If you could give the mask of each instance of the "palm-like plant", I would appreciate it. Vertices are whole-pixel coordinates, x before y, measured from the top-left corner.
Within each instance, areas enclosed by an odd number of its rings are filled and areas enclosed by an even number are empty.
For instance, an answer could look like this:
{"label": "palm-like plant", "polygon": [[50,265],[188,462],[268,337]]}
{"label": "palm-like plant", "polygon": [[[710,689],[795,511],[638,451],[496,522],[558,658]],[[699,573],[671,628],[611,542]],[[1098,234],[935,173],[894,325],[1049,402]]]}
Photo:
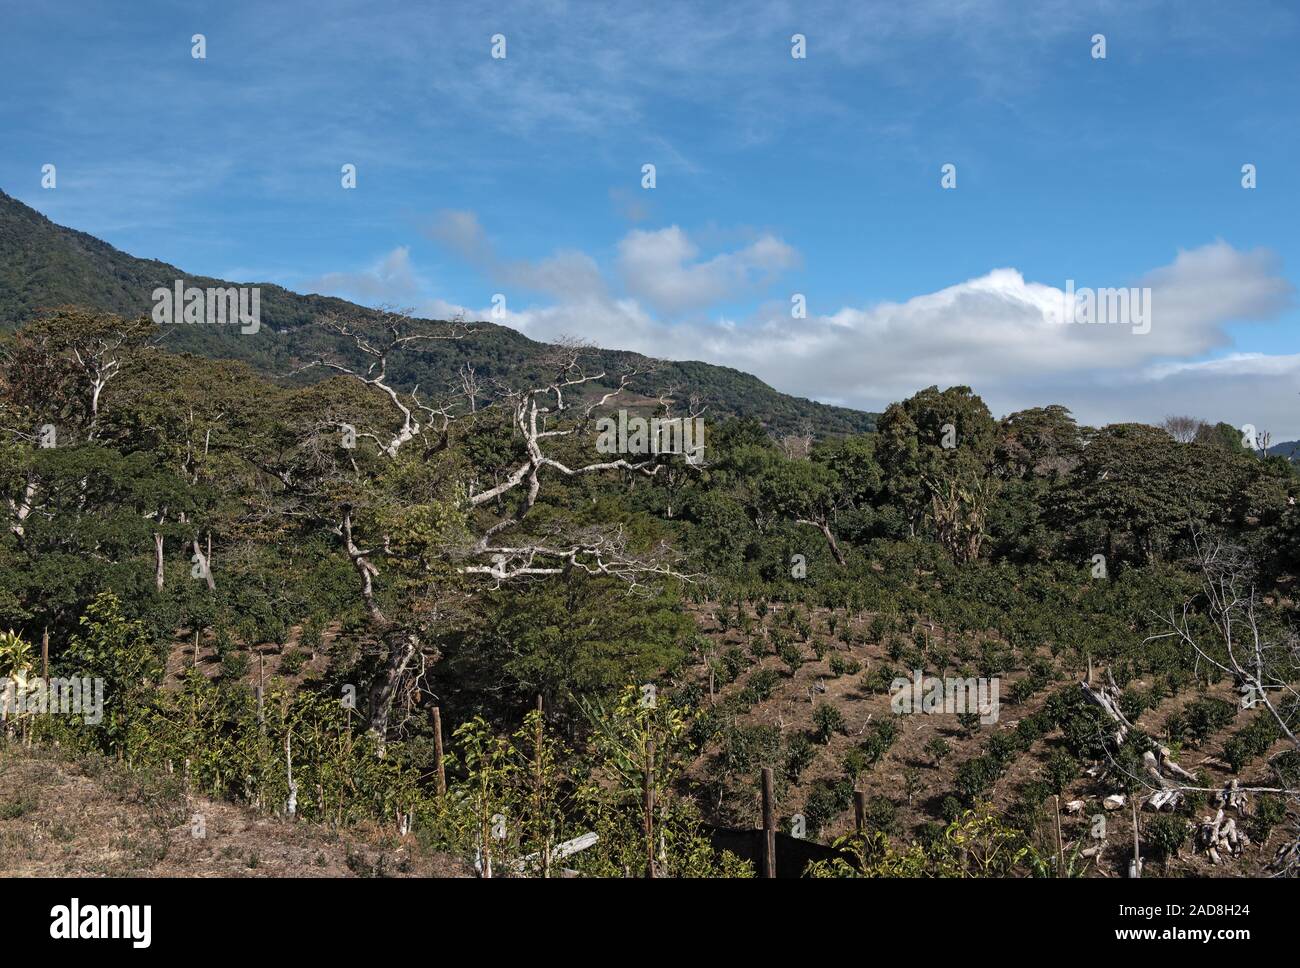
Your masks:
{"label": "palm-like plant", "polygon": [[10,631],[0,632],[0,677],[9,678],[25,678],[31,669],[34,661],[32,645],[15,632]]}

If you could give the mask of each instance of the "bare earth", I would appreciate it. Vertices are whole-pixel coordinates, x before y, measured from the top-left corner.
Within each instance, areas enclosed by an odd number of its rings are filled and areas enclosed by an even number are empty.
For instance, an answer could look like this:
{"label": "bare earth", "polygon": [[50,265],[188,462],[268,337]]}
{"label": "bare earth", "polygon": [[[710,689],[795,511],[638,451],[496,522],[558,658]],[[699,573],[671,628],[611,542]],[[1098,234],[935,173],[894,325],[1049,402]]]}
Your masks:
{"label": "bare earth", "polygon": [[[394,831],[352,828],[336,833],[330,827],[295,823],[238,806],[187,795],[178,777],[133,774],[118,764],[101,758],[66,759],[56,750],[28,749],[14,742],[0,744],[0,877],[87,876],[214,877],[468,876],[472,873],[455,859],[422,850],[413,836],[401,837]],[[202,817],[203,836],[194,836],[195,816]]]}

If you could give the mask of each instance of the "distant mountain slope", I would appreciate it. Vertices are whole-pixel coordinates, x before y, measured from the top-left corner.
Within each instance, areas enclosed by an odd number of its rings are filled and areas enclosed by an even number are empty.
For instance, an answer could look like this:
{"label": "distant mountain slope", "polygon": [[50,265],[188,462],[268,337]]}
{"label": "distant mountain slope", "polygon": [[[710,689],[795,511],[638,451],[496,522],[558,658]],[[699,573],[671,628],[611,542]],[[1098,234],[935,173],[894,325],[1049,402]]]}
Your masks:
{"label": "distant mountain slope", "polygon": [[1300,441],[1287,441],[1272,445],[1268,448],[1267,453],[1271,456],[1282,456],[1287,458],[1294,463],[1300,461]]}
{"label": "distant mountain slope", "polygon": [[[172,286],[177,279],[204,288],[236,284],[190,274],[160,261],[135,258],[88,234],[54,224],[38,212],[0,191],[0,329],[13,329],[42,308],[68,304],[92,307],[128,316],[151,311],[153,289]],[[244,360],[265,373],[282,374],[326,347],[344,348],[313,322],[329,312],[367,313],[371,311],[337,298],[299,294],[269,283],[246,283],[261,287],[261,331],[242,335],[235,327],[181,326],[168,338],[168,346],[211,357]],[[722,366],[690,361],[665,363],[634,388],[652,395],[659,388],[676,387],[679,395],[697,394],[713,416],[750,416],[778,435],[808,429],[820,436],[872,430],[877,415],[818,403],[778,392],[750,374]],[[472,363],[481,379],[511,376],[518,380],[531,376],[546,346],[512,329],[477,321],[473,338],[440,346],[407,363],[394,375],[409,385],[417,382],[431,390],[450,384],[462,363]],[[606,350],[597,353],[603,367],[612,372],[628,361],[645,361],[637,354]]]}

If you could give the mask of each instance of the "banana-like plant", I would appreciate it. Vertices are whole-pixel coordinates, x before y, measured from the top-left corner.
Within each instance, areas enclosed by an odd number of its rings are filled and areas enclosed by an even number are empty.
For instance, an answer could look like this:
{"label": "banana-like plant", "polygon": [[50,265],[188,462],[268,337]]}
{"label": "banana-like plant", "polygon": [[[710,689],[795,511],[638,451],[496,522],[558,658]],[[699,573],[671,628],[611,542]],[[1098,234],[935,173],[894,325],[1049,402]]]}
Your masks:
{"label": "banana-like plant", "polygon": [[0,677],[16,679],[25,679],[34,665],[33,646],[12,630],[0,632]]}
{"label": "banana-like plant", "polygon": [[26,692],[27,682],[33,662],[31,645],[11,630],[0,633],[0,719],[7,719],[14,711],[11,704],[16,697],[20,697]]}

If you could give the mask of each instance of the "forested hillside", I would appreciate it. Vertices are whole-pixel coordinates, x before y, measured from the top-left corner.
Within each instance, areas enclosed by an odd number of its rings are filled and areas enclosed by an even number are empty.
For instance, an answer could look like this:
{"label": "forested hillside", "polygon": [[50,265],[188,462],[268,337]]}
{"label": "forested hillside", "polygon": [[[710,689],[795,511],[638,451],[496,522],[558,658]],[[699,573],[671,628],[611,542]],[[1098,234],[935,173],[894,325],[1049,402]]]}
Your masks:
{"label": "forested hillside", "polygon": [[[350,353],[287,354],[283,371],[323,371],[325,380],[272,379],[245,363],[174,352],[149,321],[71,307],[33,318],[3,342],[0,472],[7,512],[0,567],[0,677],[36,677],[46,638],[50,675],[103,680],[103,716],[11,715],[6,735],[177,777],[192,794],[305,823],[387,826],[429,856],[455,856],[484,874],[753,876],[756,867],[724,847],[726,831],[760,824],[755,791],[767,770],[781,834],[840,846],[807,870],[814,875],[1034,876],[1122,875],[1133,858],[1134,823],[1148,874],[1294,872],[1300,860],[1294,791],[1300,788],[1294,586],[1300,551],[1299,481],[1287,459],[1257,454],[1213,427],[1186,440],[1139,423],[1081,428],[1063,407],[1046,406],[995,419],[971,388],[925,389],[887,409],[874,432],[817,441],[706,410],[703,458],[600,445],[602,420],[630,400],[665,419],[691,416],[689,396],[633,394],[639,360],[556,346],[489,387],[410,391],[395,381],[421,358],[498,339],[500,330],[334,308],[314,324]],[[996,690],[1000,702],[923,709],[920,694],[929,678]],[[917,705],[900,704],[900,681],[917,681]]]}
{"label": "forested hillside", "polygon": [[[57,225],[0,190],[0,328],[10,329],[32,318],[36,311],[71,304],[128,316],[150,313],[152,292],[159,287],[170,289],[179,278],[198,288],[256,285],[260,289],[261,325],[257,332],[242,334],[236,327],[178,326],[165,335],[165,344],[174,351],[245,362],[266,376],[287,373],[294,360],[333,350],[359,363],[350,341],[334,339],[316,323],[326,315],[380,316],[338,298],[298,294],[272,284],[246,280],[235,283],[190,274],[163,262],[135,258],[89,235]],[[592,355],[593,364],[612,373],[634,368],[643,374],[632,387],[655,399],[662,388],[675,388],[683,397],[696,396],[711,414],[721,417],[748,416],[777,433],[809,433],[821,436],[870,430],[875,415],[780,394],[753,376],[731,368],[696,362],[658,361],[650,372],[651,361],[636,354],[599,350]],[[439,353],[410,356],[394,363],[395,385],[441,389],[459,381],[464,367],[472,367],[476,379],[487,386],[499,379],[541,379],[548,347],[510,328],[479,320],[474,342],[442,346]]]}

